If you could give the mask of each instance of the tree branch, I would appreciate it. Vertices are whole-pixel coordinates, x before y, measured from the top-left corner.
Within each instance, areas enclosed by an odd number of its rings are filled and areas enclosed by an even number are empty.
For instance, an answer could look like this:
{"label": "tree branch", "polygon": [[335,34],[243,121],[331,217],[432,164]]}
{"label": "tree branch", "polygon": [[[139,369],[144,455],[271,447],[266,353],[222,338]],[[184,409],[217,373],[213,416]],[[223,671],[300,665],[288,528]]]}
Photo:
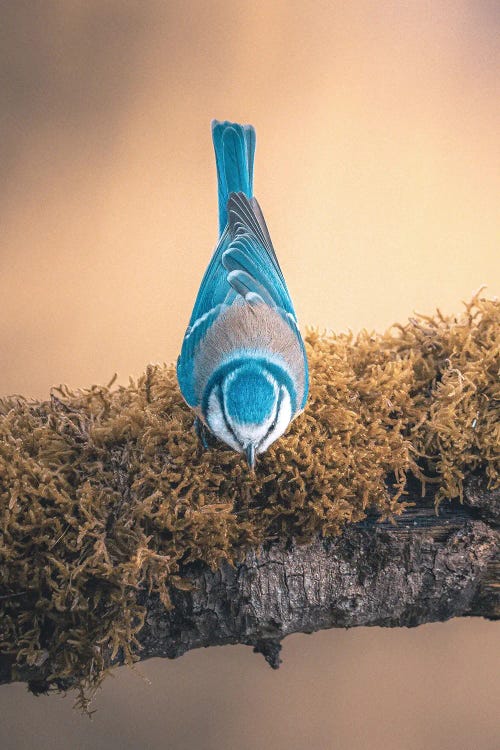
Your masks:
{"label": "tree branch", "polygon": [[[500,615],[499,582],[499,531],[493,517],[499,513],[500,493],[486,490],[480,478],[470,477],[465,482],[464,505],[457,502],[444,503],[436,516],[432,495],[422,502],[416,481],[411,487],[409,500],[417,503],[393,523],[378,523],[375,514],[360,523],[348,526],[341,536],[328,539],[317,538],[307,545],[275,543],[250,551],[242,562],[234,566],[224,563],[214,572],[202,563],[191,563],[182,571],[193,587],[191,591],[178,590],[173,593],[173,608],[167,612],[158,596],[142,591],[140,598],[147,611],[145,623],[138,636],[141,647],[138,658],[162,657],[175,658],[194,648],[231,644],[247,644],[262,653],[273,668],[279,667],[281,642],[286,636],[295,633],[310,633],[325,628],[362,626],[407,627],[463,616],[480,616],[496,620]],[[48,660],[28,668],[18,668],[7,654],[0,657],[0,682],[27,681],[35,692],[44,691],[51,666]],[[108,665],[123,662],[122,654],[112,660],[108,652],[106,659]],[[71,687],[71,679],[60,687]]]}

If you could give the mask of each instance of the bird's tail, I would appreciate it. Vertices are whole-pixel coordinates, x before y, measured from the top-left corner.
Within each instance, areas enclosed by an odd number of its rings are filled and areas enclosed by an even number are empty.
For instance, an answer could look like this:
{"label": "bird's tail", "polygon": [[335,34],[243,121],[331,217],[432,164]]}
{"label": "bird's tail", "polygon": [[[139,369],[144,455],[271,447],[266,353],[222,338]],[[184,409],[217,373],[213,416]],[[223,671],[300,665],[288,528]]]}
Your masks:
{"label": "bird's tail", "polygon": [[227,223],[227,203],[231,192],[242,192],[250,199],[253,194],[253,169],[255,146],[256,141],[254,128],[250,125],[242,125],[225,121],[212,120],[212,135],[216,159],[218,184],[219,220],[219,230],[222,235]]}

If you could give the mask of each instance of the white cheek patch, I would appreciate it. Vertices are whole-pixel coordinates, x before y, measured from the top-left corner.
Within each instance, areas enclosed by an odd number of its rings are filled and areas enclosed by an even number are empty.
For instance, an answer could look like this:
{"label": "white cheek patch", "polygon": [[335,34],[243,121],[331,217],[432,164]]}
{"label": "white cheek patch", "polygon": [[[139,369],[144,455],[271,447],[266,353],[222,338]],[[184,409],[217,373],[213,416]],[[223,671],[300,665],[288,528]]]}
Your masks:
{"label": "white cheek patch", "polygon": [[228,430],[216,388],[211,393],[208,401],[207,416],[206,416],[208,425],[213,434],[236,451],[241,452],[242,448],[236,441],[229,430]]}
{"label": "white cheek patch", "polygon": [[265,452],[270,445],[285,432],[292,418],[292,409],[290,396],[286,388],[282,387],[282,395],[280,407],[275,427],[262,441],[257,447],[256,453],[259,454]]}

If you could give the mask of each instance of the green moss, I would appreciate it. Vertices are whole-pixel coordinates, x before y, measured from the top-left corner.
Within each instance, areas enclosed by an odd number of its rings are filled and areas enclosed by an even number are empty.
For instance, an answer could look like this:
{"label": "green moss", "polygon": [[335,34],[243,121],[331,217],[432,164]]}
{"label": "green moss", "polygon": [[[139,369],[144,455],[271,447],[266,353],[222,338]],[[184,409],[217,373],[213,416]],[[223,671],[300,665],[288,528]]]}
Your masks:
{"label": "green moss", "polygon": [[[69,680],[89,685],[99,682],[108,655],[121,649],[130,662],[139,648],[135,639],[145,616],[137,596],[141,586],[157,591],[168,608],[170,586],[183,586],[179,565],[197,559],[215,567],[223,560],[237,560],[247,548],[282,535],[305,541],[315,533],[338,534],[344,524],[361,520],[370,505],[389,518],[403,511],[407,476],[438,484],[437,501],[461,496],[464,473],[482,469],[492,487],[499,485],[500,303],[475,297],[461,317],[420,317],[380,335],[362,331],[358,336],[308,333],[307,341],[312,380],[308,409],[258,463],[254,477],[241,457],[219,445],[202,452],[192,428],[193,417],[180,398],[173,367],[149,367],[145,375],[125,387],[96,387],[75,393],[64,387],[55,390],[49,402],[37,403],[14,397],[0,402],[0,651],[11,653],[19,665],[37,665],[46,660],[53,668],[46,682],[57,687]],[[390,476],[396,488],[389,494],[386,482]]]}

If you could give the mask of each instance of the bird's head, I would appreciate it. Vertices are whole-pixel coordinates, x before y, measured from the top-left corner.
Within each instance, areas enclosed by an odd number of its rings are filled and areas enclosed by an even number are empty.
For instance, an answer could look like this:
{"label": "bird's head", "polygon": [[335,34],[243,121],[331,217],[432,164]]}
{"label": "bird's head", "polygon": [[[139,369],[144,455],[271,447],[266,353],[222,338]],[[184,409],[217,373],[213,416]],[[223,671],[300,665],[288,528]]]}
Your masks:
{"label": "bird's head", "polygon": [[286,429],[292,419],[294,412],[294,390],[287,373],[280,367],[259,359],[251,360],[245,361],[240,360],[231,366],[223,368],[219,375],[209,383],[204,401],[204,415],[208,426],[214,435],[234,449],[246,455],[249,465],[253,468],[256,455],[263,453]]}

